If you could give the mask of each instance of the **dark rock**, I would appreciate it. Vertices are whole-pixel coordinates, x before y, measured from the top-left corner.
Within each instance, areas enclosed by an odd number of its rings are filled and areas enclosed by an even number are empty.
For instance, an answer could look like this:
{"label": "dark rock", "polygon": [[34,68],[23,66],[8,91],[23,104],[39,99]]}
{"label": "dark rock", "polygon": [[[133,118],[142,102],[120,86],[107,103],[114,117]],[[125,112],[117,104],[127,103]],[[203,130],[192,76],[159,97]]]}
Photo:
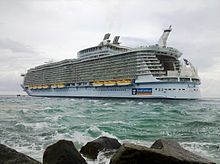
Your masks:
{"label": "dark rock", "polygon": [[123,144],[113,156],[110,161],[110,164],[146,164],[144,163],[153,164],[160,164],[164,163],[169,164],[213,164],[213,162],[198,156],[182,148],[178,143],[170,141],[164,140],[157,140],[152,146],[152,148],[148,148],[146,147],[133,144]]}
{"label": "dark rock", "polygon": [[86,164],[86,162],[85,160],[77,150],[74,145],[73,142],[64,140],[61,140],[56,143],[47,147],[44,153],[43,158],[43,164]]}
{"label": "dark rock", "polygon": [[167,154],[167,155],[172,156],[179,160],[180,161],[182,161],[186,163],[199,163],[203,164],[210,163],[208,164],[214,163],[210,161],[189,151],[181,147],[180,144],[174,141],[165,139],[158,139],[160,140],[155,141],[151,147],[153,149],[157,149],[161,150]]}
{"label": "dark rock", "polygon": [[[161,160],[157,160],[160,158],[160,153],[158,153],[151,149],[146,147],[133,144],[129,143],[124,143],[113,156],[110,161],[110,164],[142,164],[147,163],[151,164],[155,163],[156,164],[161,162]],[[166,161],[162,161],[165,163],[166,163]]]}
{"label": "dark rock", "polygon": [[100,151],[111,150],[118,149],[121,145],[118,141],[117,139],[105,137],[101,137],[97,139],[87,143],[86,145],[81,148],[80,153],[81,153],[85,156],[92,159],[96,159],[98,155],[98,154]]}
{"label": "dark rock", "polygon": [[39,164],[41,163],[28,156],[22,153],[17,152],[17,151],[6,146],[2,144],[0,144],[0,164]]}

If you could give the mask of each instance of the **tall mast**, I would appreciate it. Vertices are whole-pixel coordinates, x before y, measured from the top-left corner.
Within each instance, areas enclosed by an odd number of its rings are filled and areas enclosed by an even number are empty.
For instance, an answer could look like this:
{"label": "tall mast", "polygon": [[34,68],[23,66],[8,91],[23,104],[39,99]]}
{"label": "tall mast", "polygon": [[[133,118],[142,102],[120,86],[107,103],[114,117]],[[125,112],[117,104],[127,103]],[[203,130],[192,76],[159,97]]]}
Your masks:
{"label": "tall mast", "polygon": [[168,38],[169,34],[172,30],[171,25],[170,25],[168,29],[164,30],[164,31],[158,42],[159,47],[166,47],[166,42]]}

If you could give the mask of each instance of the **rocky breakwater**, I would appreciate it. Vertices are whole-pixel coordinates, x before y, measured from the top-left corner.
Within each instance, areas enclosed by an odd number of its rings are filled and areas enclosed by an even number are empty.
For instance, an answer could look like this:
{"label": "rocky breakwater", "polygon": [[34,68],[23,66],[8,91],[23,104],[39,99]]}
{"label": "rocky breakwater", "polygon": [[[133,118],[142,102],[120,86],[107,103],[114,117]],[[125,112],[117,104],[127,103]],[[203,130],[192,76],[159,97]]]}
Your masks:
{"label": "rocky breakwater", "polygon": [[155,141],[151,148],[146,148],[148,147],[127,143],[123,144],[119,149],[113,156],[111,159],[110,164],[134,164],[132,163],[139,164],[147,163],[152,164],[204,164],[214,164],[214,162],[210,161],[187,150],[183,148],[176,142],[169,140],[160,139],[160,140]]}
{"label": "rocky breakwater", "polygon": [[110,150],[112,153],[112,150],[114,150],[118,149],[121,145],[118,141],[117,139],[105,137],[99,137],[99,138],[90,142],[89,142],[81,148],[80,153],[81,153],[86,157],[93,159],[96,159],[100,151],[106,151],[106,152]]}
{"label": "rocky breakwater", "polygon": [[2,144],[0,144],[0,164],[39,164],[41,163],[32,158],[22,153],[18,152],[17,151],[6,146]]}
{"label": "rocky breakwater", "polygon": [[[86,144],[81,149],[79,153],[74,145],[72,141],[61,140],[56,143],[49,146],[46,149],[43,156],[43,164],[85,164],[88,162],[82,157],[91,158],[94,162],[100,152],[111,152],[106,154],[111,157],[110,164],[142,164],[144,163],[153,164],[213,164],[215,163],[204,158],[186,150],[180,146],[177,142],[169,140],[162,139],[155,141],[153,145],[149,148],[144,146],[132,144],[133,143],[125,143],[121,145],[116,139],[105,137],[101,137],[97,139]],[[27,156],[7,147],[3,145],[0,145],[0,164],[39,164],[41,163]],[[83,156],[80,154],[82,152]]]}
{"label": "rocky breakwater", "polygon": [[62,140],[61,140],[56,143],[46,148],[46,149],[43,156],[43,164],[86,164],[86,162],[85,160],[77,150],[74,145],[72,141]]}

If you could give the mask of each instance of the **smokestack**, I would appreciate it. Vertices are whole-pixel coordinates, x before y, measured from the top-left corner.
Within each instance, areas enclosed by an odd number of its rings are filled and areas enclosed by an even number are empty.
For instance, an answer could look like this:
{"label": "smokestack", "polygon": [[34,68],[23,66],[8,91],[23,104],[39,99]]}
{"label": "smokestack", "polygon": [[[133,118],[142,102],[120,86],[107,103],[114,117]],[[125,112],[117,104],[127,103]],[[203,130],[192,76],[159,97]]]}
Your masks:
{"label": "smokestack", "polygon": [[110,33],[108,33],[104,35],[103,41],[106,40],[108,40],[110,37]]}
{"label": "smokestack", "polygon": [[113,44],[119,44],[119,41],[118,43],[120,36],[115,36],[113,40]]}

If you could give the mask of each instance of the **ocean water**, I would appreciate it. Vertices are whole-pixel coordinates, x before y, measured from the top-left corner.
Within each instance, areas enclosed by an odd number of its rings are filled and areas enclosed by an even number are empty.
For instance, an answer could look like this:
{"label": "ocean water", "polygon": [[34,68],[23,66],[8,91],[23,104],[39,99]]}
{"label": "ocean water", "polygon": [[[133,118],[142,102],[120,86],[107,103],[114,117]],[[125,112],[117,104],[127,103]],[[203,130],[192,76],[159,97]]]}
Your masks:
{"label": "ocean water", "polygon": [[[149,146],[157,139],[162,138],[172,139],[179,142],[184,148],[220,164],[220,99],[184,100],[137,100],[115,99],[81,99],[59,98],[38,98],[30,97],[0,96],[0,143],[7,145],[36,159],[42,162],[43,153],[47,146],[58,141],[60,139],[65,139],[73,141],[76,147],[80,149],[82,145],[100,136],[107,136],[117,138],[121,143],[128,142]],[[102,154],[100,154],[97,160],[93,161],[87,159],[88,163],[92,164],[96,163],[100,163],[104,164],[109,162],[109,159]]]}

